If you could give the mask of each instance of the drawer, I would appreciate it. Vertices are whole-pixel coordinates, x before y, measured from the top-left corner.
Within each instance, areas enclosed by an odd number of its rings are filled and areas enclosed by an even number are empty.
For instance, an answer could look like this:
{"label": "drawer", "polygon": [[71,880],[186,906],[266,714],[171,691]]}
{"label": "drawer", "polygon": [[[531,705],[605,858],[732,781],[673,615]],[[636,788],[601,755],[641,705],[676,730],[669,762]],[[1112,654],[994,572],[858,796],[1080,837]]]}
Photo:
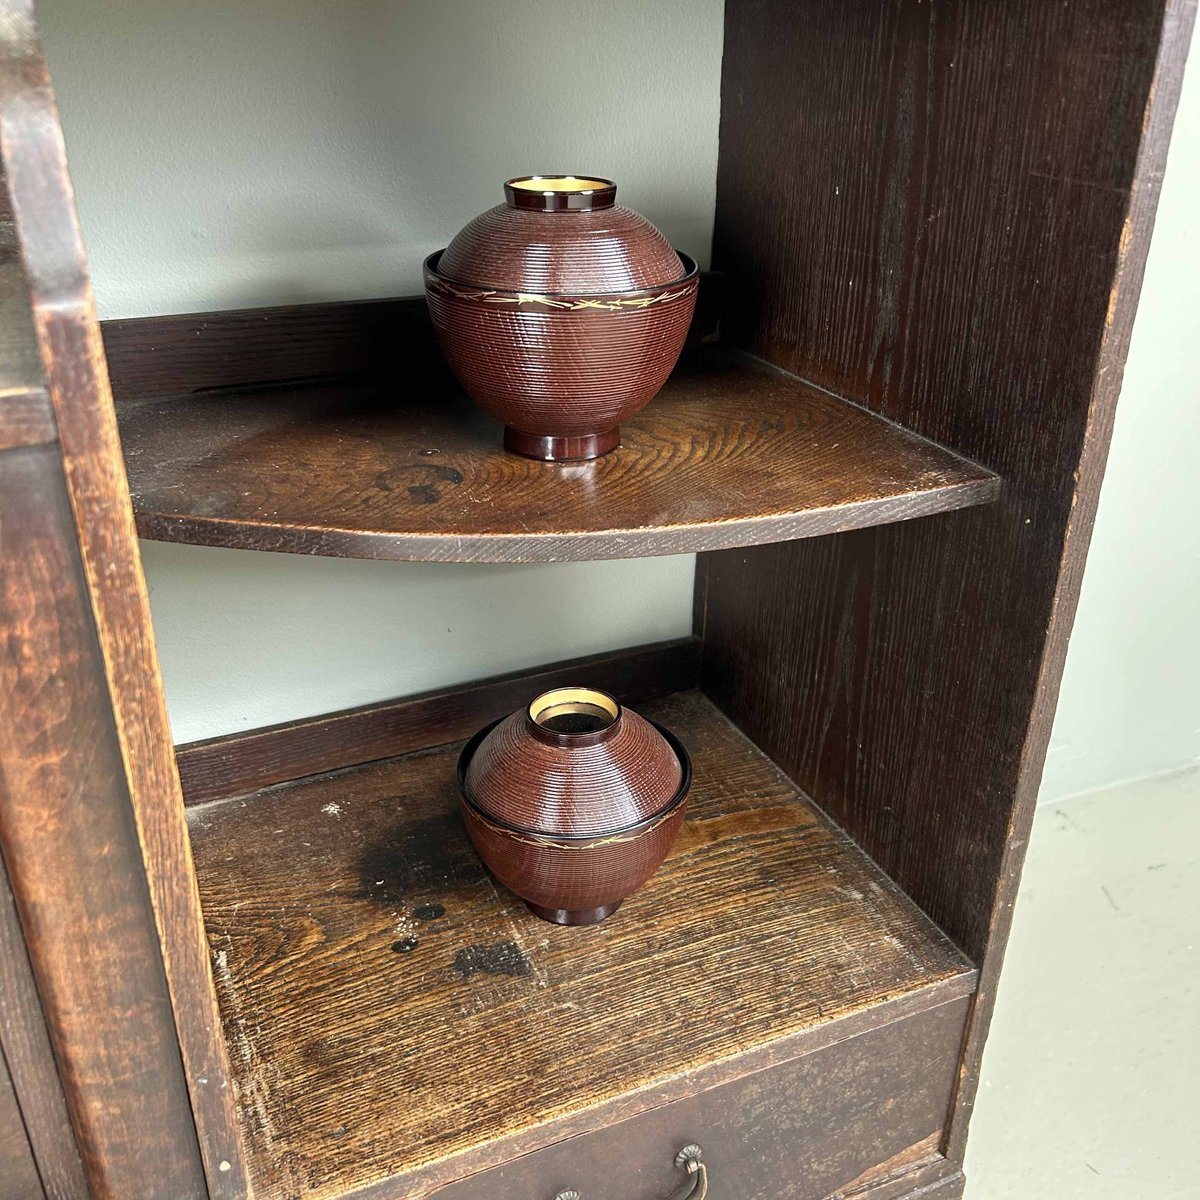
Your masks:
{"label": "drawer", "polygon": [[[968,1005],[962,998],[628,1119],[559,1142],[507,1164],[478,1173],[434,1193],[438,1200],[553,1200],[564,1191],[576,1191],[581,1200],[666,1200],[688,1192],[688,1175],[674,1163],[678,1152],[692,1142],[700,1146],[708,1180],[707,1200],[820,1200],[833,1196],[897,1197],[941,1177],[936,1158],[939,1136],[947,1116]],[[899,1176],[923,1163],[929,1168],[904,1180]]]}

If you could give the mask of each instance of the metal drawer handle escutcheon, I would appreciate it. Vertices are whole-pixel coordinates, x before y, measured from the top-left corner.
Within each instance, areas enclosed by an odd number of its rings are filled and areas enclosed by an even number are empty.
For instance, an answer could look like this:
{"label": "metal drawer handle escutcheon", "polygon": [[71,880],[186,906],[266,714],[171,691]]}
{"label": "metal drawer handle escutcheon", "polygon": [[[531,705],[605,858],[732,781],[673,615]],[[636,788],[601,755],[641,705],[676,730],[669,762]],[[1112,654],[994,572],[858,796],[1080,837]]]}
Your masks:
{"label": "metal drawer handle escutcheon", "polygon": [[[678,1168],[686,1170],[690,1178],[687,1190],[676,1194],[671,1200],[705,1200],[708,1188],[707,1171],[701,1157],[702,1153],[700,1146],[693,1143],[685,1146],[675,1156],[675,1164]],[[580,1193],[574,1190],[564,1190],[556,1195],[555,1200],[581,1200]]]}

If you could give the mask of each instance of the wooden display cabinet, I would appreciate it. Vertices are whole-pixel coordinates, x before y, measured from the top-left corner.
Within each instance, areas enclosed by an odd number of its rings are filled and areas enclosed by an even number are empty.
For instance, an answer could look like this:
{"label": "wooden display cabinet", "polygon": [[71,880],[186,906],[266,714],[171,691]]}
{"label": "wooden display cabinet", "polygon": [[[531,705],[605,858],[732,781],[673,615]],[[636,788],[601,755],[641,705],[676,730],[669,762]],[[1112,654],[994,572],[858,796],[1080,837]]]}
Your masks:
{"label": "wooden display cabinet", "polygon": [[[331,304],[97,324],[51,88],[28,4],[6,0],[0,25],[0,136],[4,173],[0,378],[0,1197],[366,1198],[656,1200],[679,1194],[734,1200],[961,1196],[964,1142],[1096,501],[1192,20],[1190,0],[967,3],[727,0],[714,261],[686,362],[609,458],[565,470],[503,454],[495,427],[462,400],[437,359],[419,300]],[[156,539],[311,554],[448,561],[537,562],[697,551],[694,636],[191,745],[171,746],[135,533]],[[609,689],[677,731],[695,757],[695,796],[684,834],[659,876],[605,925],[575,930],[540,923],[483,872],[455,815],[455,743],[543,687],[579,679]]]}

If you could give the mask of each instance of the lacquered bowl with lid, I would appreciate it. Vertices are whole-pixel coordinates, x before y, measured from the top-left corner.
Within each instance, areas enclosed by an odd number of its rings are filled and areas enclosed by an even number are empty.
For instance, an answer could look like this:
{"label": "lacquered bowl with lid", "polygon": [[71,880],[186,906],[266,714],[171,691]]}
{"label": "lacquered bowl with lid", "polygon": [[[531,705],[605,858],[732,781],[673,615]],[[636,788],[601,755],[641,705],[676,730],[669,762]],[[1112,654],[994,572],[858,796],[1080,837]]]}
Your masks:
{"label": "lacquered bowl with lid", "polygon": [[458,768],[462,814],[472,841],[490,872],[543,919],[570,925],[593,924],[611,915],[624,899],[648,881],[668,854],[683,822],[691,776],[690,756],[672,733],[620,705],[612,696],[596,689],[573,687],[544,692],[527,706],[479,731],[463,748]]}
{"label": "lacquered bowl with lid", "polygon": [[616,184],[599,176],[523,176],[504,184],[505,201],[470,222],[445,249],[426,258],[424,276],[428,306],[442,352],[467,392],[481,407],[505,423],[505,447],[526,456],[555,461],[595,458],[620,443],[620,422],[643,408],[660,390],[680,355],[694,311],[698,274],[695,262],[676,251],[648,220],[616,202]]}

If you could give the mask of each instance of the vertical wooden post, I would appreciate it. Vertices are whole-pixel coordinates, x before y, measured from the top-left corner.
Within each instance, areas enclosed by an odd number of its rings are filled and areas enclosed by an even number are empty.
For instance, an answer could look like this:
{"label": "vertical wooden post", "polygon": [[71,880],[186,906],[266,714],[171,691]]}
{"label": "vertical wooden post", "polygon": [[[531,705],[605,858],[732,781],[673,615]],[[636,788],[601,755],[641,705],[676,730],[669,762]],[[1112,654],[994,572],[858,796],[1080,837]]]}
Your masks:
{"label": "vertical wooden post", "polygon": [[10,215],[2,288],[11,312],[24,303],[33,320],[7,326],[0,445],[0,625],[7,633],[0,657],[0,841],[88,1181],[96,1197],[231,1200],[246,1193],[234,1108],[139,556],[99,334],[56,110],[29,3],[13,0],[0,8],[0,141]]}

